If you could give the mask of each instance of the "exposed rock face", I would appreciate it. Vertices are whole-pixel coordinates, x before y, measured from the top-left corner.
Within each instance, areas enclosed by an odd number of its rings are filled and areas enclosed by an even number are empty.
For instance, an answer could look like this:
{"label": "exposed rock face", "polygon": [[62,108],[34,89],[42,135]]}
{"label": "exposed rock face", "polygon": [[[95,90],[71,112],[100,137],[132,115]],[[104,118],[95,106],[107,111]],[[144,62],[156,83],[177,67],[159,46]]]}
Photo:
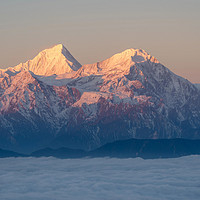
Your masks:
{"label": "exposed rock face", "polygon": [[200,138],[200,92],[196,86],[185,79],[174,74],[146,52],[140,49],[129,49],[121,53],[115,55],[104,61],[89,65],[85,65],[81,66],[62,45],[57,45],[50,49],[44,50],[32,60],[18,66],[4,70],[0,70],[0,147],[8,148],[16,150],[33,150],[49,145],[55,147],[65,146],[73,148],[93,149],[105,143],[121,139],[136,138],[189,138],[191,139]]}

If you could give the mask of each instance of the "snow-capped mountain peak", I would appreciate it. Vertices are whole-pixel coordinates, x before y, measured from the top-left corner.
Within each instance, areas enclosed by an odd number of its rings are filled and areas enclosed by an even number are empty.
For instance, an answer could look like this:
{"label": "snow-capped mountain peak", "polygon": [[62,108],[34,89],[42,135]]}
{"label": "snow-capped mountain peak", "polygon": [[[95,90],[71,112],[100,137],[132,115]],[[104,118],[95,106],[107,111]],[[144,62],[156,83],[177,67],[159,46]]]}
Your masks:
{"label": "snow-capped mountain peak", "polygon": [[126,49],[126,50],[120,53],[118,53],[114,55],[110,58],[110,60],[114,60],[119,61],[117,60],[123,61],[128,59],[132,59],[133,62],[138,63],[143,62],[149,60],[156,63],[159,63],[157,59],[156,59],[144,50],[143,49],[139,49],[129,48],[131,49]]}
{"label": "snow-capped mountain peak", "polygon": [[56,45],[51,48],[46,49],[40,52],[34,59],[30,60],[29,59],[26,63],[22,63],[13,68],[9,68],[8,70],[18,72],[23,70],[30,71],[37,75],[51,76],[51,75],[55,74],[57,75],[67,73],[74,71],[77,71],[81,66],[81,65],[70,53],[62,44],[57,44],[59,45]]}
{"label": "snow-capped mountain peak", "polygon": [[77,77],[87,76],[92,74],[99,75],[109,75],[110,73],[114,74],[118,73],[117,74],[121,73],[121,75],[125,75],[125,74],[129,73],[131,67],[136,64],[141,64],[145,62],[150,62],[153,64],[159,64],[159,61],[154,57],[149,54],[145,51],[141,49],[135,49],[131,48],[124,51],[120,53],[118,53],[107,59],[103,61],[92,64],[84,65],[77,71],[76,76]]}

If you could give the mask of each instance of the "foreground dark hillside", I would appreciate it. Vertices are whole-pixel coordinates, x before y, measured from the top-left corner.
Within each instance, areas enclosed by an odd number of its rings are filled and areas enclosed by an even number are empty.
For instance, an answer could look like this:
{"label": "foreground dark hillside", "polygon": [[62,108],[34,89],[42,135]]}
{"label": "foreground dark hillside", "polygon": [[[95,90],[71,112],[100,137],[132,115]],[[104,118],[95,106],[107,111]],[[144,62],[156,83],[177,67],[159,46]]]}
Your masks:
{"label": "foreground dark hillside", "polygon": [[130,157],[139,157],[147,159],[150,158],[169,158],[185,156],[190,155],[195,155],[200,154],[200,140],[196,140],[176,139],[165,139],[157,140],[143,139],[145,140],[129,139],[131,140],[115,141],[117,142],[107,144],[91,152],[90,153],[91,156],[98,157],[103,157],[107,156],[112,157],[126,158]]}
{"label": "foreground dark hillside", "polygon": [[32,153],[31,156],[39,157],[44,156],[52,156],[60,158],[70,158],[93,157],[110,157],[125,158],[129,158],[140,157],[145,159],[158,158],[171,158],[184,156],[191,155],[196,155],[200,154],[200,140],[173,139],[150,140],[150,139],[131,139],[127,140],[118,141],[111,143],[105,145],[93,151],[87,152],[85,151],[65,148],[53,149],[48,148],[37,151]]}
{"label": "foreground dark hillside", "polygon": [[106,157],[127,158],[131,158],[140,157],[145,159],[160,158],[172,158],[191,155],[200,155],[200,140],[173,139],[163,139],[159,140],[143,139],[131,139],[125,140],[118,141],[104,145],[99,148],[88,152],[83,150],[64,148],[66,147],[55,149],[49,148],[45,148],[34,152],[29,155],[21,154],[12,151],[8,151],[0,149],[0,158],[7,157],[23,157],[27,156],[38,157],[50,157],[50,156],[58,158],[72,158],[95,157]]}
{"label": "foreground dark hillside", "polygon": [[0,158],[13,157],[25,157],[26,155],[11,151],[0,149]]}

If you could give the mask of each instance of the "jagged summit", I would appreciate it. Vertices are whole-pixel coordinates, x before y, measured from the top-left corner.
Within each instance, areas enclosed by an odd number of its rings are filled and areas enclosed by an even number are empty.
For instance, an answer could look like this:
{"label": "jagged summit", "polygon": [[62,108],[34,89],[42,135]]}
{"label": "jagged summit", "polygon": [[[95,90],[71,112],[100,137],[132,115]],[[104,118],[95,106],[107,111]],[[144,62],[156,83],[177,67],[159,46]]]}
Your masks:
{"label": "jagged summit", "polygon": [[39,53],[40,54],[45,54],[50,58],[55,57],[59,57],[61,54],[65,56],[65,58],[71,60],[69,59],[74,59],[74,58],[71,54],[66,48],[63,44],[56,44],[58,45],[54,45],[53,47],[46,49]]}
{"label": "jagged summit", "polygon": [[7,70],[11,71],[15,71],[16,72],[24,70],[33,72],[34,74],[39,75],[50,76],[54,74],[58,75],[61,74],[68,73],[73,71],[77,71],[81,66],[81,65],[70,53],[62,44],[57,44],[59,45],[56,45],[51,48],[46,49],[40,52],[34,59],[30,60],[29,60],[25,63],[21,63],[15,67],[14,68],[10,68]]}
{"label": "jagged summit", "polygon": [[111,60],[111,61],[115,60],[116,61],[121,61],[119,62],[123,61],[128,60],[132,59],[130,60],[136,63],[141,62],[143,62],[149,60],[155,63],[159,63],[157,59],[156,58],[152,56],[144,50],[143,49],[139,49],[129,48],[131,49],[127,49],[122,52],[116,54],[111,57],[111,58],[107,59],[107,60]]}

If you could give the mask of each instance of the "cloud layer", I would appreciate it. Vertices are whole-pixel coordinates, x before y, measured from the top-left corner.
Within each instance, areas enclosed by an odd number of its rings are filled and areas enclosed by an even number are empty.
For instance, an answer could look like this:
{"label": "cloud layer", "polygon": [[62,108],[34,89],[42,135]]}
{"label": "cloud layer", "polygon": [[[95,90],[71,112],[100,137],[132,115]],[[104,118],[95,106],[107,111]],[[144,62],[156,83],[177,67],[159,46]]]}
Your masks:
{"label": "cloud layer", "polygon": [[166,159],[144,160],[139,158],[133,159],[98,158],[96,159],[67,159],[45,158],[8,158],[0,159],[0,200],[64,200],[68,199],[73,200],[119,200],[124,199],[129,200],[169,200],[198,199],[200,195],[200,156],[189,156],[175,159]]}

